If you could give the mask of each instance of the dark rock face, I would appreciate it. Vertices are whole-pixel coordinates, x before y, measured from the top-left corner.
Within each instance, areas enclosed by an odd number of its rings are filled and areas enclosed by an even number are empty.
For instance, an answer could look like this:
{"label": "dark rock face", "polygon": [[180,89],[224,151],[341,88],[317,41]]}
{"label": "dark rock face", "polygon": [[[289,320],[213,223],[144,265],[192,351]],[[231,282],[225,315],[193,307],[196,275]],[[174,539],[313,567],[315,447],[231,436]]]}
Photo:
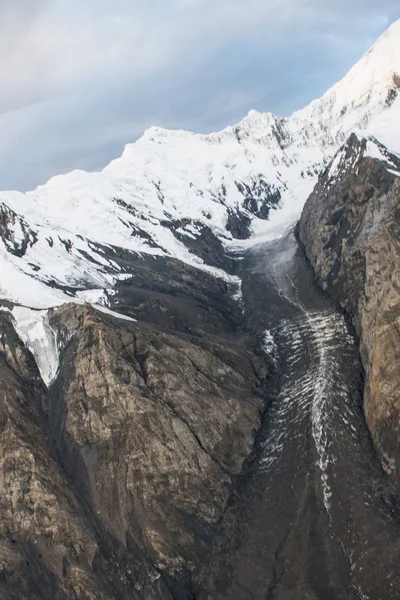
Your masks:
{"label": "dark rock face", "polygon": [[6,206],[0,203],[0,237],[7,251],[16,256],[20,257],[24,255],[28,247],[33,245],[36,241],[37,237],[35,232],[31,230],[24,220]]}
{"label": "dark rock face", "polygon": [[257,177],[253,177],[250,182],[247,184],[243,182],[236,182],[237,190],[244,196],[243,207],[251,214],[263,219],[268,219],[271,208],[275,210],[281,199],[281,193],[279,189],[265,181],[265,180],[261,174]]}
{"label": "dark rock face", "polygon": [[2,384],[0,394],[0,482],[1,487],[0,554],[0,594],[3,599],[57,599],[77,598],[104,599],[113,597],[92,570],[92,565],[98,549],[95,531],[75,497],[56,461],[50,452],[43,407],[45,393],[33,359],[16,337],[8,317],[1,315],[0,372]]}
{"label": "dark rock face", "polygon": [[244,461],[252,451],[264,408],[267,365],[264,358],[254,353],[255,340],[247,330],[239,305],[232,298],[233,286],[171,259],[137,260],[133,281],[124,281],[110,298],[111,307],[141,322],[108,316],[87,305],[66,305],[51,312],[50,320],[60,343],[60,369],[55,383],[47,390],[43,384],[32,356],[17,338],[10,315],[0,311],[1,323],[0,367],[2,383],[0,413],[1,542],[0,551],[0,587],[2,599],[152,599],[192,598],[196,574],[208,555]]}
{"label": "dark rock face", "polygon": [[400,160],[378,143],[373,145],[381,153],[381,160],[365,156],[367,142],[352,136],[343,150],[337,171],[332,175],[330,166],[321,177],[306,205],[299,226],[299,235],[318,280],[350,316],[360,338],[362,358],[366,374],[365,411],[368,425],[385,467],[399,482],[400,448],[399,440],[400,406],[400,373],[399,369],[400,347],[399,329],[400,325]]}
{"label": "dark rock face", "polygon": [[242,214],[239,209],[234,210],[230,209],[228,212],[228,216],[226,228],[231,233],[234,238],[239,239],[246,239],[250,236],[251,218]]}
{"label": "dark rock face", "polygon": [[234,344],[229,347],[220,343],[176,335],[157,329],[98,315],[94,310],[71,306],[58,310],[53,319],[69,343],[63,353],[60,377],[51,394],[49,414],[51,430],[63,466],[101,520],[104,528],[120,543],[148,554],[153,564],[171,574],[192,569],[200,552],[204,552],[227,501],[232,477],[238,473],[245,458],[251,451],[259,423],[262,400],[259,389],[265,374],[253,355]]}
{"label": "dark rock face", "polygon": [[389,89],[387,98],[386,103],[389,107],[393,104],[397,97],[399,93],[400,87],[400,77],[398,73],[394,73],[393,76],[393,84],[391,88]]}

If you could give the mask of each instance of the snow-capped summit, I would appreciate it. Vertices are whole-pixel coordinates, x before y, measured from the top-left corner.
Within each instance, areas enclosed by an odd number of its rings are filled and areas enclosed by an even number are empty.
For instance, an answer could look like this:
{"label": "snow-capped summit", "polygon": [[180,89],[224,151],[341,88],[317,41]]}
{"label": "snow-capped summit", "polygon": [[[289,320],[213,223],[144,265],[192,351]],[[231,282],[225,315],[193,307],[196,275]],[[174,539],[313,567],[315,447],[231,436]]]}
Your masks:
{"label": "snow-capped summit", "polygon": [[365,105],[390,103],[392,91],[400,90],[400,19],[393,23],[388,29],[362,58],[339,83],[334,86],[324,97],[334,96],[338,106],[353,108]]}
{"label": "snow-capped summit", "polygon": [[241,122],[216,133],[204,135],[152,127],[135,143],[127,145],[121,157],[114,160],[100,173],[77,171],[52,178],[48,183],[29,193],[0,192],[0,266],[2,274],[0,297],[29,306],[45,307],[80,298],[86,289],[113,287],[118,279],[128,275],[112,257],[117,251],[153,256],[168,256],[227,279],[232,278],[208,262],[195,243],[207,230],[228,246],[234,239],[255,235],[267,228],[275,230],[296,219],[320,172],[350,133],[356,130],[390,140],[393,150],[400,149],[400,83],[400,21],[396,21],[343,79],[317,100],[286,119],[251,110]]}
{"label": "snow-capped summit", "polygon": [[330,135],[335,139],[347,135],[349,131],[355,128],[366,128],[376,114],[389,107],[394,103],[400,91],[400,19],[385,32],[345,77],[324,94],[321,98],[314,101],[305,109],[295,112],[290,120],[297,125],[305,121],[317,123],[321,128],[320,134],[325,135],[328,126]]}

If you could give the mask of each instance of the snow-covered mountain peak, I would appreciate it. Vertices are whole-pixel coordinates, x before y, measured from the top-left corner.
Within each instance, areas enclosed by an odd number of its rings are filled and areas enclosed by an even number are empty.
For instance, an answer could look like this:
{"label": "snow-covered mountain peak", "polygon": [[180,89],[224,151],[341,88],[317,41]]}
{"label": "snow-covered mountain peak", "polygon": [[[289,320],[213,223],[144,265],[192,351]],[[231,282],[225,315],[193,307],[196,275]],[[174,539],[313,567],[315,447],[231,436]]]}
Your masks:
{"label": "snow-covered mountain peak", "polygon": [[374,134],[378,139],[390,132],[391,149],[399,150],[400,128],[400,21],[397,21],[348,74],[319,99],[286,119],[252,110],[241,122],[216,133],[202,134],[152,127],[136,142],[125,147],[123,154],[98,173],[76,171],[52,178],[48,183],[29,193],[0,192],[0,268],[3,275],[0,285],[0,297],[31,306],[51,306],[72,298],[80,299],[87,289],[112,287],[122,278],[129,275],[127,253],[133,256],[171,257],[231,281],[231,277],[219,269],[198,241],[212,238],[225,245],[264,231],[279,231],[298,216],[320,173],[352,131],[360,129],[362,135]]}
{"label": "snow-covered mountain peak", "polygon": [[356,127],[366,127],[375,114],[392,105],[400,91],[400,19],[385,32],[345,77],[324,94],[321,98],[314,101],[307,107],[293,114],[291,118],[294,122],[323,119],[325,125],[331,126],[331,133],[336,136],[342,131],[348,131]]}
{"label": "snow-covered mountain peak", "polygon": [[254,119],[258,119],[262,113],[254,109],[251,109],[248,114],[247,117],[247,119],[251,120]]}
{"label": "snow-covered mountain peak", "polygon": [[355,66],[349,72],[342,81],[337,84],[330,92],[335,94],[335,99],[338,104],[354,107],[372,103],[390,102],[389,93],[400,89],[400,19],[390,27]]}
{"label": "snow-covered mountain peak", "polygon": [[[247,116],[243,118],[236,127],[243,129],[250,129],[255,127],[257,128],[269,125],[275,121],[278,118],[270,112],[260,112],[253,109],[249,111]],[[228,126],[227,130],[231,129]]]}
{"label": "snow-covered mountain peak", "polygon": [[[159,127],[151,127],[136,143],[127,145],[121,158],[110,163],[111,170],[117,167],[119,161],[130,164],[136,159],[138,146],[141,152],[148,148],[152,159],[154,151],[158,154],[157,146],[168,146],[168,150],[178,143],[188,148],[191,144],[199,142],[206,146],[227,143],[239,144],[245,140],[266,146],[273,151],[278,151],[314,145],[317,141],[319,148],[327,148],[341,144],[353,129],[367,127],[372,117],[393,104],[400,90],[400,19],[387,30],[343,79],[336,84],[320,98],[310,103],[307,107],[297,111],[290,117],[280,118],[269,112],[262,112],[252,109],[237,125],[229,126],[219,132],[208,134],[196,134],[181,130],[169,130]],[[186,154],[186,158],[197,160],[197,157]]]}

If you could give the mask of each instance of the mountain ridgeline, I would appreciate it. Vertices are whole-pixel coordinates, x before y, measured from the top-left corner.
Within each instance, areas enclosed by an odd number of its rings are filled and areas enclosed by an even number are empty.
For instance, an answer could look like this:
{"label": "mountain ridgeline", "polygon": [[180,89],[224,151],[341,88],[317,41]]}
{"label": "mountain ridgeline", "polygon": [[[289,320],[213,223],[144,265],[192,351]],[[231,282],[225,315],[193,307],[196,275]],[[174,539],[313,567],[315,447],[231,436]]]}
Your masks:
{"label": "mountain ridgeline", "polygon": [[98,174],[78,171],[55,177],[32,192],[0,192],[0,599],[15,600],[400,600],[400,154],[400,22],[396,22],[341,81],[313,103],[285,119],[252,111],[238,125],[207,135],[153,128]]}

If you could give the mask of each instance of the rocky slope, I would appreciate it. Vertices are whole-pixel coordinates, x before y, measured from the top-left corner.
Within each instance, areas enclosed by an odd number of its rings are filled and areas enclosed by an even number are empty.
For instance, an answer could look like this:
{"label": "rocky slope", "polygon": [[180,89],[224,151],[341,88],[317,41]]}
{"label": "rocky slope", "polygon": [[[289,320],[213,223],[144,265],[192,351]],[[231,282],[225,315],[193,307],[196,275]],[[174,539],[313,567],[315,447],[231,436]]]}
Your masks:
{"label": "rocky slope", "polygon": [[[93,598],[190,598],[191,574],[207,554],[235,478],[252,449],[262,412],[267,371],[265,360],[253,354],[249,340],[235,332],[233,322],[223,325],[223,314],[219,319],[218,335],[194,335],[124,319],[97,311],[89,306],[66,305],[50,312],[49,326],[58,332],[59,364],[56,381],[46,390],[31,354],[14,333],[11,312],[1,311],[1,431],[0,436],[2,505],[0,522],[2,543],[1,574],[1,598]],[[190,309],[183,306],[180,314],[190,321]],[[211,332],[217,310],[210,317],[209,328]],[[195,320],[203,320],[200,311]]]}
{"label": "rocky slope", "polygon": [[400,157],[390,152],[376,140],[368,140],[352,135],[322,175],[313,193],[306,204],[299,225],[299,235],[319,282],[335,299],[350,317],[360,337],[361,353],[366,375],[366,383],[364,400],[367,422],[386,469],[399,480],[400,448],[399,442],[400,378],[399,366],[400,348]]}

